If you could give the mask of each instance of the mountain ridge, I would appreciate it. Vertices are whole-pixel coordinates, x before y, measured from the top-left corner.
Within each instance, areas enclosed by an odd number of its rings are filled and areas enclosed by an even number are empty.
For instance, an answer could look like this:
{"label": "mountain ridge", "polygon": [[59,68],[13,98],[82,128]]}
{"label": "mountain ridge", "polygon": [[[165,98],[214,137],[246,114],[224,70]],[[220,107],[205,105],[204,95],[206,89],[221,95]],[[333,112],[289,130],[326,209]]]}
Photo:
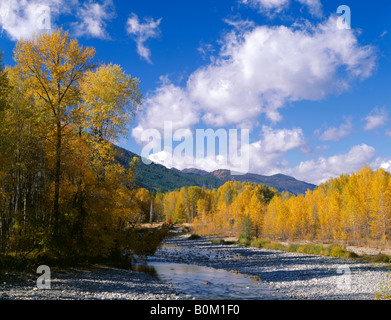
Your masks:
{"label": "mountain ridge", "polygon": [[197,186],[209,189],[218,188],[228,181],[251,182],[265,185],[273,188],[280,192],[285,191],[294,194],[304,194],[308,190],[314,190],[317,186],[306,182],[297,180],[293,177],[281,174],[269,176],[265,176],[253,173],[248,173],[241,175],[231,175],[230,170],[220,169],[210,172],[201,169],[191,168],[180,170],[173,168],[169,169],[163,165],[152,162],[151,164],[144,163],[139,155],[116,145],[115,147],[119,152],[116,159],[123,167],[129,167],[134,157],[139,158],[139,163],[135,169],[135,184],[150,191],[156,191],[167,192],[187,186]]}
{"label": "mountain ridge", "polygon": [[304,194],[308,189],[313,190],[316,188],[316,185],[302,181],[290,176],[279,173],[274,175],[268,176],[252,173],[248,173],[240,175],[232,175],[230,170],[224,169],[219,169],[208,173],[207,171],[193,168],[181,170],[183,172],[195,174],[199,174],[203,176],[212,175],[226,182],[227,181],[253,182],[255,183],[264,184],[275,189],[280,192],[285,191],[295,194]]}

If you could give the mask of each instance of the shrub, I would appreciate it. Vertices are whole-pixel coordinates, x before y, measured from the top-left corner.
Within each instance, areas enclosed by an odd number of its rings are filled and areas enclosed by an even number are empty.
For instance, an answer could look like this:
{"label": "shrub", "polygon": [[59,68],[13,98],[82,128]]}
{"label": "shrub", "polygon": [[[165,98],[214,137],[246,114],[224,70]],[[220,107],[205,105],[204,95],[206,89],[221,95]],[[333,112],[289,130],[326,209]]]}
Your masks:
{"label": "shrub", "polygon": [[244,240],[250,241],[252,236],[252,222],[249,216],[248,215],[243,218],[240,228],[240,238],[242,238]]}
{"label": "shrub", "polygon": [[202,237],[197,234],[191,234],[193,235],[189,235],[191,236],[187,239],[191,240],[195,240],[200,238]]}
{"label": "shrub", "polygon": [[263,248],[267,247],[268,244],[270,244],[270,240],[266,240],[257,238],[251,241],[250,246],[258,248]]}
{"label": "shrub", "polygon": [[373,258],[373,262],[384,263],[390,263],[391,261],[391,257],[384,254],[381,254],[377,255],[377,256]]}

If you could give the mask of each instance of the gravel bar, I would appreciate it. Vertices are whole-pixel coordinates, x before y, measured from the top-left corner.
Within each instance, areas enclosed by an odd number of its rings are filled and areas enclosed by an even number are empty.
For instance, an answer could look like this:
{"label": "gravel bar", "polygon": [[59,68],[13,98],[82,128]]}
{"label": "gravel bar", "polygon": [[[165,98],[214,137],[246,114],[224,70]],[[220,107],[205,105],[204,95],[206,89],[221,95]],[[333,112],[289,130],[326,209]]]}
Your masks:
{"label": "gravel bar", "polygon": [[358,261],[322,256],[245,247],[234,245],[211,243],[212,237],[203,237],[193,240],[187,239],[188,236],[176,236],[166,241],[164,246],[160,248],[153,259],[157,261],[162,261],[193,264],[233,271],[256,276],[271,288],[276,290],[280,293],[286,295],[287,299],[336,300],[372,300],[376,299],[375,295],[381,290],[381,286],[390,282],[389,274],[390,270],[386,268],[384,264],[373,264]]}
{"label": "gravel bar", "polygon": [[51,272],[51,289],[38,290],[36,281],[39,275],[35,278],[31,275],[25,276],[21,279],[19,274],[17,282],[14,275],[12,281],[3,285],[0,298],[8,300],[176,300],[180,298],[168,284],[164,283],[157,278],[146,273],[128,270],[102,266],[95,266],[94,268],[86,270],[67,270],[67,272]]}
{"label": "gravel bar", "polygon": [[[299,300],[309,299],[314,300],[374,300],[376,294],[384,283],[389,283],[389,270],[382,265],[322,256],[294,253],[214,243],[211,243],[212,237],[203,237],[193,240],[188,239],[188,235],[179,235],[166,240],[163,245],[149,261],[193,264],[255,276],[262,282],[288,299]],[[100,266],[86,270],[76,269],[61,272],[51,271],[51,289],[43,290],[37,289],[36,281],[39,275],[26,275],[22,278],[10,275],[9,280],[5,284],[1,284],[0,299],[21,300],[175,300],[188,298],[184,292],[177,293],[170,283],[166,283],[147,273],[136,271]]]}

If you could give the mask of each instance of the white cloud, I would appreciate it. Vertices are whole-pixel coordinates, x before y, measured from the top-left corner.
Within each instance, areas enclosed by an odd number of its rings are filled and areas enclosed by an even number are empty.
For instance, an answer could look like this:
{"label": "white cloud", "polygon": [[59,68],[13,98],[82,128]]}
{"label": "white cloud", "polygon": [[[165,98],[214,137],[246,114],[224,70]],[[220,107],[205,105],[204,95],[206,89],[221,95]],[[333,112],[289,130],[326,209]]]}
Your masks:
{"label": "white cloud", "polygon": [[[50,30],[52,26],[53,15],[58,13],[62,5],[62,0],[16,0],[18,1],[10,0],[2,0],[0,3],[0,23],[1,27],[6,33],[9,38],[13,40],[18,40],[22,38],[29,38],[34,34],[38,34]],[[63,10],[67,11],[68,6],[64,6]]]}
{"label": "white cloud", "polygon": [[258,11],[264,12],[274,10],[277,12],[279,12],[283,9],[289,6],[289,0],[242,0],[241,2],[246,5],[248,5],[256,8],[260,10]]}
{"label": "white cloud", "polygon": [[298,166],[290,169],[286,169],[284,173],[291,175],[298,179],[319,185],[321,183],[326,181],[331,178],[337,177],[342,174],[352,173],[360,169],[364,165],[369,165],[375,160],[376,150],[372,147],[365,144],[352,147],[348,153],[331,156],[327,158],[319,157],[318,159],[305,161],[301,162]]}
{"label": "white cloud", "polygon": [[[290,0],[241,0],[241,3],[245,4],[258,9],[262,13],[268,14],[269,15],[273,15],[280,12],[285,9],[289,7],[290,3]],[[320,0],[295,0],[303,5],[307,6],[310,13],[311,14],[318,17],[322,16],[322,5]]]}
{"label": "white cloud", "polygon": [[[199,150],[192,150],[192,154],[175,155],[175,148],[171,146],[157,146],[157,151],[149,155],[149,160],[162,164],[168,167],[174,167],[178,169],[182,169],[191,167],[209,171],[220,169],[226,169],[244,173],[249,172],[264,174],[272,174],[280,172],[286,168],[289,164],[282,158],[288,151],[305,148],[306,142],[301,128],[285,129],[273,129],[264,125],[262,132],[262,136],[260,140],[247,144],[238,143],[237,147],[238,158],[232,159],[228,153],[209,154],[199,157]],[[197,137],[190,134],[191,146]],[[234,145],[232,141],[227,141],[229,144],[229,149]]]}
{"label": "white cloud", "polygon": [[145,42],[149,39],[158,37],[160,35],[160,31],[159,26],[161,22],[162,18],[155,20],[151,18],[145,18],[143,23],[140,22],[138,17],[136,14],[132,13],[131,17],[128,18],[127,23],[127,31],[129,35],[133,36],[135,41],[137,45],[137,51],[140,56],[144,58],[147,62],[152,63],[150,58],[151,54],[150,49],[145,46]]}
{"label": "white cloud", "polygon": [[250,172],[268,175],[279,173],[285,170],[289,164],[283,157],[289,151],[298,149],[305,153],[307,145],[301,128],[283,129],[273,129],[267,126],[263,126],[262,131],[262,137],[260,140],[250,144],[249,155],[250,153]]}
{"label": "white cloud", "polygon": [[275,122],[282,120],[278,110],[288,102],[292,102],[300,100],[320,100],[328,94],[337,93],[347,89],[351,80],[355,78],[365,78],[370,75],[375,63],[371,46],[360,46],[354,33],[350,30],[337,30],[336,18],[330,18],[327,22],[314,26],[306,26],[300,29],[291,29],[284,26],[274,27],[260,26],[244,32],[233,31],[226,36],[219,58],[210,64],[195,71],[188,79],[187,88],[190,98],[194,100],[205,113],[203,120],[209,125],[218,126],[233,123],[239,123],[251,119],[256,119],[263,112],[271,120]]}
{"label": "white cloud", "polygon": [[[198,124],[216,127],[227,126],[245,128],[252,128],[257,125],[261,114],[265,114],[273,123],[281,120],[280,109],[290,102],[302,100],[322,100],[327,94],[339,93],[347,89],[352,81],[370,76],[375,64],[372,47],[359,45],[355,33],[351,30],[338,30],[335,17],[317,25],[308,24],[299,28],[259,26],[244,30],[236,28],[223,39],[224,44],[217,58],[207,65],[198,69],[191,74],[183,88],[163,80],[160,87],[150,94],[144,105],[144,113],[140,118],[139,125],[131,132],[138,142],[144,129],[155,129],[161,132],[165,121],[172,120],[174,128],[192,129]],[[289,165],[283,158],[286,152],[295,148],[307,153],[309,147],[300,128],[275,130],[263,125],[262,132],[262,139],[250,145],[252,172],[268,174],[284,171]],[[334,137],[344,135],[349,128],[346,124],[334,133]],[[327,132],[329,140],[332,132]],[[213,160],[208,167],[214,166]]]}
{"label": "white cloud", "polygon": [[80,21],[73,23],[74,31],[76,36],[87,36],[97,38],[103,38],[101,39],[110,38],[106,30],[107,22],[115,17],[115,10],[114,5],[112,0],[105,0],[101,3],[94,2],[90,0],[84,3],[78,10],[76,15]]}
{"label": "white cloud", "polygon": [[115,13],[114,5],[112,0],[106,0],[94,1],[90,0],[82,2],[75,0],[2,0],[0,3],[0,25],[10,39],[16,41],[25,38],[31,38],[34,34],[38,34],[56,29],[55,21],[58,16],[72,14],[75,20],[69,23],[73,30],[76,36],[87,36],[101,38],[107,38],[109,37],[106,31],[106,22],[114,17]]}
{"label": "white cloud", "polygon": [[363,119],[364,121],[365,119],[366,123],[363,129],[366,131],[372,130],[383,126],[387,123],[389,119],[387,110],[384,108],[381,109],[375,108],[372,112]]}
{"label": "white cloud", "polygon": [[307,6],[310,13],[315,16],[320,17],[322,16],[322,5],[320,1],[321,0],[296,0],[300,3]]}
{"label": "white cloud", "polygon": [[179,170],[182,170],[188,168],[198,168],[210,172],[220,169],[235,170],[234,166],[230,165],[229,160],[225,155],[207,156],[198,159],[192,156],[184,155],[179,159],[179,157],[173,157],[173,151],[169,149],[165,149],[153,154],[149,155],[149,160],[166,166],[169,168],[174,167]]}
{"label": "white cloud", "polygon": [[285,129],[274,130],[270,127],[264,125],[262,129],[263,135],[263,139],[259,142],[261,146],[262,151],[269,154],[281,154],[286,152],[290,150],[297,149],[305,146],[306,142],[305,141],[303,132],[301,128]]}
{"label": "white cloud", "polygon": [[137,127],[132,130],[132,135],[139,143],[141,137],[142,131],[148,129],[155,129],[162,133],[164,129],[164,122],[169,120],[172,124],[172,129],[174,130],[191,128],[200,121],[199,115],[193,103],[189,98],[186,91],[179,87],[178,87],[171,83],[166,79],[162,78],[164,84],[160,87],[147,98],[143,105],[144,110],[140,116],[140,120]]}
{"label": "white cloud", "polygon": [[387,160],[386,160],[381,163],[380,168],[381,168],[391,173],[391,159]]}
{"label": "white cloud", "polygon": [[344,137],[350,134],[352,130],[352,121],[351,117],[349,117],[345,119],[345,123],[342,124],[338,127],[331,127],[326,129],[320,136],[320,140],[325,141],[338,141],[342,139]]}

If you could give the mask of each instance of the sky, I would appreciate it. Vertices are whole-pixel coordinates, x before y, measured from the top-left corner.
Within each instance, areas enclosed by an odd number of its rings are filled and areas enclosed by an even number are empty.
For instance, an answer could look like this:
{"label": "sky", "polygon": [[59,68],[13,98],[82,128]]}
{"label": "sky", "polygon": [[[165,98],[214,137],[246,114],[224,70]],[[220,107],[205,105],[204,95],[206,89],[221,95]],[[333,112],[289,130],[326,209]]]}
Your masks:
{"label": "sky", "polygon": [[[121,146],[138,154],[146,153],[152,161],[180,169],[195,167],[209,172],[224,167],[233,169],[233,162],[221,146],[214,149],[215,153],[197,159],[197,130],[210,130],[228,133],[234,129],[238,134],[238,150],[248,150],[248,172],[268,175],[282,173],[310,183],[319,184],[333,177],[351,173],[368,164],[373,169],[383,168],[391,172],[391,103],[390,99],[391,67],[391,1],[323,0],[201,0],[196,1],[170,0],[117,1],[113,0],[0,0],[0,46],[5,65],[13,65],[13,49],[17,41],[41,32],[51,32],[61,27],[79,40],[80,45],[96,47],[96,61],[119,64],[125,72],[139,79],[144,98],[142,108],[129,127],[129,134],[116,142]],[[182,161],[172,161],[172,154],[178,151],[185,156]],[[239,138],[249,134],[248,142]],[[159,134],[163,141],[153,140]]]}

